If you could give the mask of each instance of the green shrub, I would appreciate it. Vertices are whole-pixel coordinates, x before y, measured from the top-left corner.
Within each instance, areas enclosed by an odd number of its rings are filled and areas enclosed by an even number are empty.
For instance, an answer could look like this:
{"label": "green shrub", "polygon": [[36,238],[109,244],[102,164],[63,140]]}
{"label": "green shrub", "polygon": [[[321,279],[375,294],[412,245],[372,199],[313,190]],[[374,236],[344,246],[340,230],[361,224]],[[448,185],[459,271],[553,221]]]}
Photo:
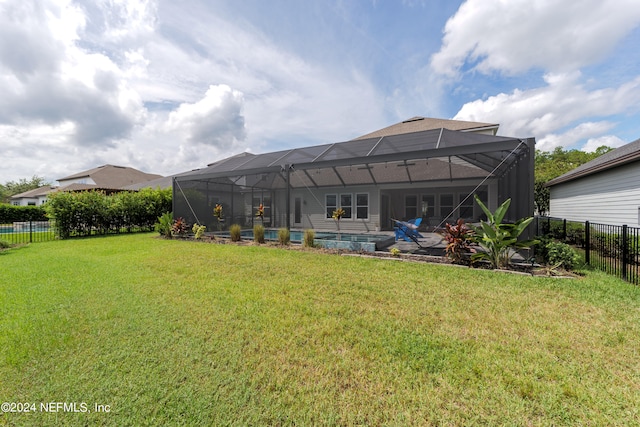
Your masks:
{"label": "green shrub", "polygon": [[241,241],[241,226],[238,224],[232,224],[229,229],[230,237],[233,242],[236,242]]}
{"label": "green shrub", "polygon": [[105,234],[109,232],[119,232],[123,229],[130,231],[137,229],[153,230],[158,217],[171,210],[171,190],[149,189],[143,189],[138,192],[121,192],[111,195],[107,195],[102,191],[58,192],[49,194],[45,209],[49,217],[54,220],[56,232],[60,238],[66,238],[74,236],[86,236],[94,234]]}
{"label": "green shrub", "polygon": [[0,249],[7,249],[12,246],[11,245],[10,243],[2,240],[0,240]]}
{"label": "green shrub", "polygon": [[173,222],[172,213],[168,212],[158,217],[158,222],[156,222],[154,227],[155,231],[159,233],[162,237],[171,238],[172,236],[172,226]]}
{"label": "green shrub", "polygon": [[544,264],[548,264],[549,262],[548,247],[549,243],[553,242],[553,239],[548,235],[544,235],[540,236],[537,236],[538,243],[534,246],[536,258],[538,261]]}
{"label": "green shrub", "polygon": [[261,244],[265,243],[265,227],[262,225],[254,225],[253,229],[254,241]]}
{"label": "green shrub", "polygon": [[289,245],[290,243],[290,231],[286,228],[280,228],[278,231],[278,241],[280,245]]}
{"label": "green shrub", "polygon": [[15,222],[38,221],[46,221],[48,220],[44,206],[17,206],[1,203],[0,204],[0,224],[6,224]]}
{"label": "green shrub", "polygon": [[567,244],[558,242],[551,242],[546,245],[546,249],[548,256],[548,261],[551,266],[557,267],[561,267],[567,270],[571,270],[580,262],[580,258],[577,252],[572,247]]}
{"label": "green shrub", "polygon": [[314,230],[310,229],[308,229],[304,231],[303,244],[304,247],[308,247],[312,248],[315,247],[315,241],[314,243],[315,238],[315,234]]}
{"label": "green shrub", "polygon": [[192,230],[195,236],[195,239],[198,240],[202,238],[206,229],[206,226],[204,225],[200,225],[196,223],[195,225],[194,223]]}
{"label": "green shrub", "polygon": [[390,252],[394,257],[399,257],[401,253],[401,250],[395,247],[391,249]]}

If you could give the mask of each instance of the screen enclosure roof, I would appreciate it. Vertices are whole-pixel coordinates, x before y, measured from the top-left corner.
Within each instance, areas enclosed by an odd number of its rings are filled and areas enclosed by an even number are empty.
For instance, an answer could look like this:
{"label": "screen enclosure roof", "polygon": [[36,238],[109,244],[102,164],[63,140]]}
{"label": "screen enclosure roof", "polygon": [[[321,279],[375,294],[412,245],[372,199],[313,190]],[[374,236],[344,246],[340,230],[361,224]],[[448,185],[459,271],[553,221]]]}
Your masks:
{"label": "screen enclosure roof", "polygon": [[[196,181],[227,182],[245,186],[268,188],[281,188],[286,186],[285,172],[290,171],[289,185],[293,188],[399,183],[467,179],[471,178],[500,177],[524,155],[529,154],[529,146],[522,139],[448,130],[443,128],[412,133],[370,138],[299,148],[261,154],[244,153],[215,162],[204,168],[185,173],[174,179],[179,182]],[[249,179],[249,175],[261,177]]]}

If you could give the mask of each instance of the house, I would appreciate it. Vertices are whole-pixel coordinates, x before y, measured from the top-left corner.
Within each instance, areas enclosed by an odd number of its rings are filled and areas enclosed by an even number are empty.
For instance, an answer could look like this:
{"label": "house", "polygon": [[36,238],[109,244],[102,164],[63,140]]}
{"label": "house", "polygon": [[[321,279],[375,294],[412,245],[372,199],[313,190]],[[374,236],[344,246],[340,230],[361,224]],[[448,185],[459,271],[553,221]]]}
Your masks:
{"label": "house", "polygon": [[495,136],[499,125],[415,117],[348,141],[260,154],[242,153],[210,164],[205,168],[189,172],[174,178],[173,192],[174,216],[207,225],[208,229],[216,229],[218,224],[212,213],[216,203],[223,207],[224,227],[234,223],[250,228],[257,220],[256,213],[259,206],[264,205],[264,226],[336,231],[338,225],[332,217],[334,211],[341,209],[345,212],[339,223],[341,231],[361,232],[393,229],[393,219],[408,219],[420,217],[428,227],[437,227],[460,218],[475,222],[484,214],[474,202],[473,194],[477,194],[493,210],[507,197],[513,200],[507,219],[515,220],[533,214],[533,176],[535,140]]}
{"label": "house", "polygon": [[50,192],[58,190],[59,187],[55,186],[47,185],[15,195],[11,197],[11,204],[17,206],[38,206],[43,204],[47,201],[47,196]]}
{"label": "house", "polygon": [[546,185],[550,190],[550,216],[581,222],[587,221],[610,225],[623,225],[636,226],[640,225],[640,138],[603,155],[572,170],[550,181]]}
{"label": "house", "polygon": [[62,188],[71,184],[80,184],[87,187],[77,187],[77,189],[122,189],[126,186],[161,178],[161,175],[146,173],[136,169],[129,167],[110,165],[108,164],[68,176],[57,180]]}
{"label": "house", "polygon": [[130,167],[117,166],[108,164],[58,179],[59,186],[46,186],[15,195],[10,198],[13,205],[40,205],[44,203],[48,194],[53,191],[74,191],[101,190],[109,192],[120,191],[125,190],[127,186],[162,178],[161,175],[146,173]]}

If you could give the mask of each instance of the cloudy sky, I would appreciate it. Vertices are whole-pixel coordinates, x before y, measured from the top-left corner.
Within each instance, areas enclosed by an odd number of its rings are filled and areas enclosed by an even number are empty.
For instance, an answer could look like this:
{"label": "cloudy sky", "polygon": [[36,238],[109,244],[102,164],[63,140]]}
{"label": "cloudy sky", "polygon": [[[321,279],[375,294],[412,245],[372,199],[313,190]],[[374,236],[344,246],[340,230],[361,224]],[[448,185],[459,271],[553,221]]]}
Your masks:
{"label": "cloudy sky", "polygon": [[558,146],[590,150],[604,144],[615,147],[640,138],[640,11],[638,0],[465,0],[358,0],[241,0],[237,1],[207,0],[0,0],[0,183],[38,175],[50,181],[106,163],[167,175],[193,169],[242,151],[263,152],[347,140],[417,115],[500,123],[500,135],[537,138],[537,148],[548,151]]}

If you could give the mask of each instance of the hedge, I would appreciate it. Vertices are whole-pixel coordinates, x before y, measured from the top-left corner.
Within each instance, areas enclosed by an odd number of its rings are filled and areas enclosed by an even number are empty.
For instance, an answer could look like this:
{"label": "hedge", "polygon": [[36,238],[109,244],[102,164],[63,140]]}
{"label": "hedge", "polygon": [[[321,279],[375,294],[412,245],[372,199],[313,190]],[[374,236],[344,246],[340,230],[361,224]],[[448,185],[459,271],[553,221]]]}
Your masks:
{"label": "hedge", "polygon": [[35,221],[46,221],[48,220],[45,209],[41,206],[17,206],[1,203],[0,204],[0,224],[10,224],[14,222]]}
{"label": "hedge", "polygon": [[59,238],[66,238],[76,236],[85,236],[97,234],[118,233],[123,231],[152,230],[159,216],[171,210],[171,189],[143,189],[137,192],[123,192],[107,195],[101,191],[67,192],[59,192],[50,194],[45,208],[50,218],[54,219],[54,227]]}

